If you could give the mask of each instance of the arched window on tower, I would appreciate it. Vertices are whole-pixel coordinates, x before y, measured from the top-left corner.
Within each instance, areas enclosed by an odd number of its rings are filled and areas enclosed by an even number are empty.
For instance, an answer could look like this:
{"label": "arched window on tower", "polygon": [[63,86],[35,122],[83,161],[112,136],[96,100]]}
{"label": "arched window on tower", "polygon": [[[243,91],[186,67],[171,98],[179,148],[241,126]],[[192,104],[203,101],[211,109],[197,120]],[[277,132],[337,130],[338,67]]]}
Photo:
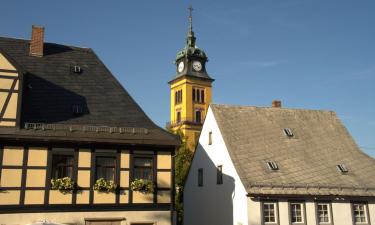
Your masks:
{"label": "arched window on tower", "polygon": [[201,123],[202,118],[201,117],[201,111],[200,110],[196,110],[195,113],[195,122],[197,123]]}
{"label": "arched window on tower", "polygon": [[201,103],[204,103],[205,102],[204,97],[204,90],[201,90]]}
{"label": "arched window on tower", "polygon": [[194,87],[192,93],[192,99],[194,103],[196,100],[196,90]]}

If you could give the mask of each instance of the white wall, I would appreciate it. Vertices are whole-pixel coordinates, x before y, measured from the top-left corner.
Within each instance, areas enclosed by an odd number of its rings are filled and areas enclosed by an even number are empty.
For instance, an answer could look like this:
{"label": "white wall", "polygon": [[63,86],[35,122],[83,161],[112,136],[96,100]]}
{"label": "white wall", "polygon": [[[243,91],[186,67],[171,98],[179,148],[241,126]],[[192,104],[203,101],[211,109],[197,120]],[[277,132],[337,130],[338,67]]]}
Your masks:
{"label": "white wall", "polygon": [[[247,213],[247,201],[246,192],[232,163],[224,141],[221,135],[213,114],[211,108],[209,108],[202,130],[198,145],[196,150],[186,183],[184,193],[184,225],[246,225],[248,220]],[[217,185],[217,177],[216,168],[219,164],[223,166],[223,184]],[[203,168],[204,178],[203,187],[198,187],[198,168]],[[208,145],[208,133],[212,131],[212,145]]]}
{"label": "white wall", "polygon": [[85,224],[85,218],[126,218],[121,223],[121,225],[129,225],[136,222],[143,222],[154,223],[158,225],[171,225],[170,215],[171,216],[170,211],[122,211],[102,211],[98,212],[65,212],[43,213],[22,213],[4,214],[0,214],[0,225],[21,225],[30,224],[34,222],[46,220],[49,222],[66,224],[83,225]]}

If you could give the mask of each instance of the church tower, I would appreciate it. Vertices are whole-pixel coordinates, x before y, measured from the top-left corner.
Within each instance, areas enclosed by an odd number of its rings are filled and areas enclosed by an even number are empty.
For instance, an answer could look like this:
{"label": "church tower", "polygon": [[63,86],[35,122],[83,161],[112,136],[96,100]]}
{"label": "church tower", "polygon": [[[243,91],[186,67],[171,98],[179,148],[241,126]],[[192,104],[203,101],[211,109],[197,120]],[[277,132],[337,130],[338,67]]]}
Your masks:
{"label": "church tower", "polygon": [[187,35],[186,44],[184,48],[177,53],[175,61],[176,69],[176,74],[173,79],[169,81],[171,93],[170,94],[171,99],[170,108],[170,128],[174,131],[180,130],[185,135],[189,149],[193,151],[198,140],[202,125],[212,98],[212,83],[214,80],[208,74],[206,70],[206,64],[208,60],[207,56],[204,51],[196,46],[196,38],[194,35],[192,24],[192,7],[190,7],[189,24],[189,29]]}

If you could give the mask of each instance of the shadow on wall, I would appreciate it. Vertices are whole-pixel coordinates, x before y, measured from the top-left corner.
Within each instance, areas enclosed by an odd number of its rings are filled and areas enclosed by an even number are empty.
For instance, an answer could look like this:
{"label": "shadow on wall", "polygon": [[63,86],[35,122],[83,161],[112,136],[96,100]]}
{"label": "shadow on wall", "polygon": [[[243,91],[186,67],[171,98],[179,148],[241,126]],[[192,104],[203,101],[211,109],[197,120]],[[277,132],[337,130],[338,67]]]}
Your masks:
{"label": "shadow on wall", "polygon": [[[200,144],[199,143],[194,157],[188,180],[185,186],[184,199],[184,225],[238,225],[233,223],[233,198],[235,195],[235,182],[234,178],[226,174],[222,174],[223,181],[222,185],[217,183],[217,165],[213,163]],[[203,187],[198,187],[198,169],[203,167]]]}
{"label": "shadow on wall", "polygon": [[[54,123],[67,121],[67,123],[79,123],[80,119],[89,113],[89,111],[85,97],[64,88],[39,77],[33,74],[27,74],[26,81],[26,85],[24,86],[23,105],[22,116],[23,122],[44,123]],[[74,111],[74,108],[79,111]]]}

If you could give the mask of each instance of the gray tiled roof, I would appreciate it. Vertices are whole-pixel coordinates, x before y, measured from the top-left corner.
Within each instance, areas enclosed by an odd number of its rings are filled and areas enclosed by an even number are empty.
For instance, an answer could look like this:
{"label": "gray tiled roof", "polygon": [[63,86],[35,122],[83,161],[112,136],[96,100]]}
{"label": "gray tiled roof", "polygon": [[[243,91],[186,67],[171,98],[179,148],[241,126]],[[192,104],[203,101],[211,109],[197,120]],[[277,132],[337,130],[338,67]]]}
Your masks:
{"label": "gray tiled roof", "polygon": [[[45,140],[49,138],[58,140],[63,139],[100,142],[121,143],[131,143],[136,142],[152,144],[157,143],[162,143],[166,145],[175,145],[179,143],[177,138],[154,124],[91,49],[63,45],[51,43],[45,43],[44,57],[35,57],[29,56],[29,40],[0,37],[0,52],[6,55],[23,73],[23,95],[21,113],[21,119],[22,123],[35,123],[92,126],[123,127],[145,128],[149,132],[142,134],[120,134],[100,133],[90,134],[86,132],[78,132],[46,130],[37,132],[24,129],[21,123],[21,129],[0,128],[0,137],[15,137],[32,139],[39,138]],[[71,111],[74,105],[82,106],[82,115],[76,115]],[[74,66],[82,67],[82,73],[77,74],[72,71]]]}
{"label": "gray tiled roof", "polygon": [[[249,195],[331,195],[354,196],[375,196],[375,160],[364,153],[360,150],[346,129],[333,111],[308,110],[243,106],[211,105],[216,120],[236,169]],[[280,169],[272,172],[267,166],[267,161],[275,161]],[[342,175],[335,166],[339,164],[345,164],[349,172]],[[283,128],[290,128],[295,135],[290,138],[283,133]]]}

